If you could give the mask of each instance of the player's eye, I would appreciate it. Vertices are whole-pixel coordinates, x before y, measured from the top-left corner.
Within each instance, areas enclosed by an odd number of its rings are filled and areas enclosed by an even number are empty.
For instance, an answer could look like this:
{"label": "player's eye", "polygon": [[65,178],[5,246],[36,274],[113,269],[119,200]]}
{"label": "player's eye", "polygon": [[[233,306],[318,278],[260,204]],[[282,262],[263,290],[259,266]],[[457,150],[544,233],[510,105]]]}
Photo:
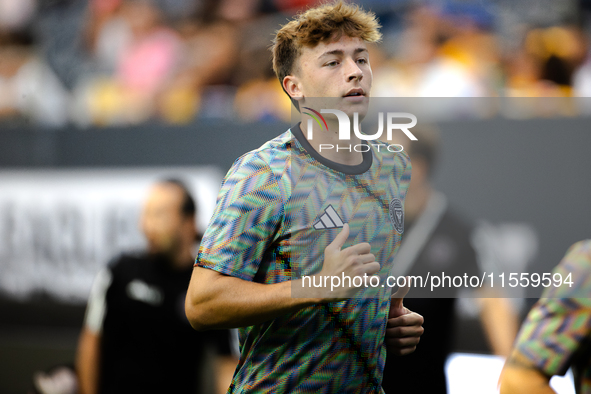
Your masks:
{"label": "player's eye", "polygon": [[357,61],[357,63],[362,64],[366,64],[368,63],[367,59],[363,58],[359,58]]}
{"label": "player's eye", "polygon": [[334,67],[338,65],[338,62],[336,60],[332,60],[334,61],[331,61],[325,64],[326,66],[330,67]]}

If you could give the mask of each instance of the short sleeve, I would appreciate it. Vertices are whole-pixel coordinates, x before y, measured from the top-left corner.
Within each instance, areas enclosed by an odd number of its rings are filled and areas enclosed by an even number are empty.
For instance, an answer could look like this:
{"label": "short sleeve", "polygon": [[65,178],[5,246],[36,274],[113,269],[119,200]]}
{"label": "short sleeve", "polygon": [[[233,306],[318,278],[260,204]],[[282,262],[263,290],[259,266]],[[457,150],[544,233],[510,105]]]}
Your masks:
{"label": "short sleeve", "polygon": [[112,274],[109,268],[103,268],[97,275],[94,280],[91,290],[85,314],[84,324],[87,329],[96,334],[101,333],[106,312],[107,307],[106,302],[106,294],[112,282]]}
{"label": "short sleeve", "polygon": [[284,209],[280,186],[271,168],[257,153],[245,155],[235,163],[226,176],[222,184],[213,216],[201,242],[200,248],[195,265],[215,270],[221,273],[252,281],[282,221]]}
{"label": "short sleeve", "polygon": [[[591,293],[589,293],[589,279],[591,275],[591,243],[579,243],[571,247],[565,257],[552,273],[561,273],[565,278],[570,272],[573,282],[571,286],[563,286],[558,288],[548,287],[542,297],[531,310],[523,324],[516,343],[516,350],[547,375],[563,375],[576,360],[577,353],[586,347],[591,331]],[[586,297],[580,297],[584,292],[588,292]],[[569,293],[575,296],[570,298]]]}

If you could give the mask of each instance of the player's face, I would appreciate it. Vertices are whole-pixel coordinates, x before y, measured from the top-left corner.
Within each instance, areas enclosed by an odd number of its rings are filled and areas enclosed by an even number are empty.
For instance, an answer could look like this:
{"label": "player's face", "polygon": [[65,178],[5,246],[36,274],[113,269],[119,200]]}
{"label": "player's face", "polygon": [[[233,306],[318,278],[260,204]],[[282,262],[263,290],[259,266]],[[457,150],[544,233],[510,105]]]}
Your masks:
{"label": "player's face", "polygon": [[327,97],[336,98],[334,108],[342,110],[350,115],[354,112],[364,115],[367,109],[373,76],[369,61],[369,56],[366,43],[362,39],[343,36],[338,41],[330,42],[322,42],[312,48],[304,47],[298,60],[297,69],[295,73],[302,98]]}
{"label": "player's face", "polygon": [[169,254],[174,252],[175,248],[179,247],[184,220],[188,220],[181,213],[181,207],[183,194],[179,188],[173,185],[162,184],[154,186],[150,192],[144,207],[141,222],[141,226],[148,243],[148,248],[151,253],[160,253]]}

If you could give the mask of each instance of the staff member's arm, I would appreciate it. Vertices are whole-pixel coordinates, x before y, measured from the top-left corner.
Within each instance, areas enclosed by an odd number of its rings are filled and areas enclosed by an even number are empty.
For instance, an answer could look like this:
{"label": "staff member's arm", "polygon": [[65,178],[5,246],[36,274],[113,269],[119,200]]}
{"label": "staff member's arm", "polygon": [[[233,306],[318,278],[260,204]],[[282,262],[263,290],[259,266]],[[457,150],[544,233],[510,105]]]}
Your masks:
{"label": "staff member's arm", "polygon": [[494,354],[506,358],[510,355],[513,343],[515,340],[519,326],[518,316],[511,304],[509,299],[500,297],[503,294],[499,294],[493,298],[490,297],[480,298],[481,306],[480,317],[487,339]]}
{"label": "staff member's arm", "polygon": [[86,327],[83,327],[79,340],[76,358],[76,369],[79,381],[79,390],[80,394],[96,394],[98,391],[99,369],[100,353],[100,346],[101,338],[100,334],[95,333]]}
{"label": "staff member's arm", "polygon": [[79,340],[76,357],[76,369],[78,376],[80,394],[96,394],[98,391],[100,375],[100,371],[102,327],[104,318],[106,311],[106,293],[111,283],[112,279],[111,273],[109,269],[105,268],[97,274],[93,284],[88,303],[84,323]]}

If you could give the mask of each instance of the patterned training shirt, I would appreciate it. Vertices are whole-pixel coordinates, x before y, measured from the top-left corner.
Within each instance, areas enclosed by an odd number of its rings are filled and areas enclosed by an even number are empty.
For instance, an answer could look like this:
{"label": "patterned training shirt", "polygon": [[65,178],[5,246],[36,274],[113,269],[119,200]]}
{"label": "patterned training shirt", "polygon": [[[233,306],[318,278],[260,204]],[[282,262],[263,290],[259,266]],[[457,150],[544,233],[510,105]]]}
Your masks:
{"label": "patterned training shirt", "polygon": [[[344,247],[363,242],[371,243],[371,251],[381,265],[380,276],[388,275],[403,232],[403,204],[411,173],[410,161],[405,153],[394,153],[374,145],[363,153],[363,163],[352,166],[343,165],[327,160],[312,148],[297,126],[237,160],[224,179],[214,214],[202,241],[196,265],[249,281],[271,284],[298,278],[318,272],[322,266],[324,249],[342,229],[343,223],[349,223],[350,233]],[[390,301],[390,289],[382,283],[346,301],[314,305],[261,324],[240,329],[241,357],[229,393],[380,393],[385,357],[384,336]]]}
{"label": "patterned training shirt", "polygon": [[570,276],[573,285],[563,285],[559,287],[550,286],[544,292],[543,296],[531,310],[519,333],[515,351],[525,357],[544,373],[549,376],[556,375],[564,375],[569,367],[573,367],[577,392],[581,394],[591,394],[591,240],[578,242],[571,247],[564,258],[552,273],[560,273],[563,279]]}

